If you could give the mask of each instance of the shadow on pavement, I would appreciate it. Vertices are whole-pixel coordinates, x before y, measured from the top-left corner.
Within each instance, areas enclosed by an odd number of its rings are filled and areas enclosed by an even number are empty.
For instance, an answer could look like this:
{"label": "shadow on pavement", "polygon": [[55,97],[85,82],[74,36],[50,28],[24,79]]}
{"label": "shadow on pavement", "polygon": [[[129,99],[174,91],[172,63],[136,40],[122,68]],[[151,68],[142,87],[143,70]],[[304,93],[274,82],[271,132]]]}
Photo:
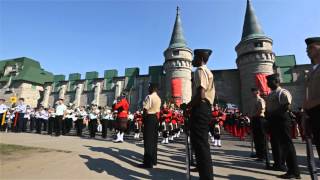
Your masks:
{"label": "shadow on pavement", "polygon": [[143,178],[148,179],[185,179],[186,176],[185,173],[175,171],[170,169],[170,167],[178,168],[182,169],[180,167],[169,164],[165,164],[163,160],[159,159],[157,163],[162,164],[168,167],[167,169],[158,168],[156,167],[152,169],[145,169],[149,172],[146,174],[141,173],[128,168],[121,165],[125,163],[131,166],[135,167],[142,161],[143,157],[142,155],[134,151],[129,150],[125,149],[113,148],[98,147],[88,146],[84,146],[89,148],[91,151],[104,153],[118,160],[116,161],[111,161],[107,159],[99,158],[96,159],[86,155],[80,155],[80,157],[88,161],[85,163],[90,170],[100,173],[106,172],[108,174],[120,179],[139,179]]}

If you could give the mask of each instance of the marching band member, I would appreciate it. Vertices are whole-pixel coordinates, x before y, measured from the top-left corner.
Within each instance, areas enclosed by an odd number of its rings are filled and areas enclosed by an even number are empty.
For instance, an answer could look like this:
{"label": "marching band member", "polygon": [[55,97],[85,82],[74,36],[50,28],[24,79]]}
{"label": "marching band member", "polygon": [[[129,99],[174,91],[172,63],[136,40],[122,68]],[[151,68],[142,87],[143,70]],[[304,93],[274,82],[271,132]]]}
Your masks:
{"label": "marching band member", "polygon": [[35,115],[37,108],[32,108],[34,109],[31,109],[30,115],[30,119],[29,130],[30,132],[34,132],[33,131],[36,127],[36,116],[35,118],[36,113]]}
{"label": "marching band member", "polygon": [[48,135],[52,135],[52,133],[54,129],[55,112],[54,108],[50,107],[48,111],[49,115],[48,124]]}
{"label": "marching band member", "polygon": [[130,112],[129,111],[128,118],[127,128],[128,126],[127,131],[127,133],[130,134],[131,130],[135,129],[134,128],[134,114],[133,114]]}
{"label": "marching band member", "polygon": [[124,140],[124,132],[126,131],[127,127],[128,116],[129,104],[126,98],[124,92],[120,98],[119,102],[117,102],[114,106],[114,110],[117,110],[117,127],[118,131],[116,140],[113,141],[116,143],[122,143]]}
{"label": "marching band member", "polygon": [[136,111],[135,115],[134,116],[134,133],[135,131],[134,139],[138,139],[140,138],[140,134],[143,120],[142,115],[140,111]]}
{"label": "marching band member", "polygon": [[55,129],[55,134],[56,136],[60,136],[61,134],[61,130],[64,135],[64,132],[62,128],[63,128],[62,124],[65,122],[63,122],[64,120],[64,116],[65,118],[67,108],[65,104],[64,106],[64,99],[62,98],[61,97],[57,103],[55,115],[55,121],[54,125]]}
{"label": "marching band member", "polygon": [[41,120],[42,122],[41,117],[41,112],[43,107],[39,107],[39,109],[38,107],[35,113],[35,125],[36,133],[40,134],[41,132]]}
{"label": "marching band member", "polygon": [[72,127],[73,123],[74,114],[73,105],[72,103],[69,103],[68,107],[67,105],[66,115],[64,120],[64,124],[65,134],[68,134],[70,131]]}
{"label": "marching band member", "polygon": [[25,120],[24,115],[26,112],[27,107],[26,106],[24,102],[24,98],[19,98],[19,102],[16,108],[15,109],[15,119],[14,123],[15,131],[18,132],[25,132],[26,130],[26,124]]}
{"label": "marching band member", "polygon": [[98,121],[98,117],[100,112],[99,109],[98,109],[96,104],[93,104],[92,107],[91,111],[89,113],[89,126],[90,138],[95,138],[96,133],[97,131]]}
{"label": "marching band member", "polygon": [[6,117],[8,109],[8,107],[3,103],[5,103],[5,99],[0,99],[0,117],[1,127],[1,131],[5,131],[7,127],[6,119],[7,119]]}
{"label": "marching band member", "polygon": [[[220,142],[221,145],[220,133],[221,131],[221,127],[220,126],[217,130],[216,124],[217,125],[221,126],[220,125],[220,121],[222,121],[221,118],[223,114],[222,113],[219,109],[219,108],[218,104],[215,104],[213,108],[212,114],[212,118],[210,122],[209,123],[209,130],[211,135],[211,139],[215,146],[218,146],[219,142]],[[220,138],[218,139],[214,138],[216,137],[213,135],[218,133],[216,132],[219,132],[219,136],[218,137],[217,135],[215,136]],[[217,140],[217,142],[214,141]]]}
{"label": "marching band member", "polygon": [[101,117],[102,115],[100,122],[101,120],[102,128],[102,138],[104,138],[104,140],[107,136],[107,131],[109,118],[108,109],[104,108],[102,109],[102,113]]}
{"label": "marching band member", "polygon": [[172,111],[169,107],[168,109],[166,102],[164,105],[163,103],[163,108],[160,113],[161,121],[162,131],[163,139],[162,143],[167,144],[169,143],[169,123],[171,122],[172,112]]}
{"label": "marching band member", "polygon": [[30,124],[31,120],[30,122],[31,116],[30,118],[32,110],[30,106],[28,104],[26,107],[26,114],[25,112],[24,117],[26,125],[26,130],[27,128],[27,124]]}
{"label": "marching band member", "polygon": [[75,123],[76,123],[76,126],[77,136],[82,137],[82,131],[84,127],[83,124],[84,126],[84,121],[86,118],[88,114],[87,113],[85,110],[85,108],[86,107],[82,106],[77,110],[76,115],[77,119]]}
{"label": "marching band member", "polygon": [[176,138],[177,137],[178,123],[178,119],[179,113],[177,109],[175,110],[174,110],[171,121],[172,126],[171,131],[172,132],[169,132],[170,137],[169,140],[173,141],[175,137]]}
{"label": "marching band member", "polygon": [[112,131],[114,130],[114,119],[113,114],[110,109],[107,109],[107,126],[111,132]]}
{"label": "marching band member", "polygon": [[41,114],[41,118],[40,131],[41,133],[42,125],[43,123],[43,131],[47,131],[48,123],[49,115],[48,110],[49,109],[45,108],[43,110],[42,108]]}

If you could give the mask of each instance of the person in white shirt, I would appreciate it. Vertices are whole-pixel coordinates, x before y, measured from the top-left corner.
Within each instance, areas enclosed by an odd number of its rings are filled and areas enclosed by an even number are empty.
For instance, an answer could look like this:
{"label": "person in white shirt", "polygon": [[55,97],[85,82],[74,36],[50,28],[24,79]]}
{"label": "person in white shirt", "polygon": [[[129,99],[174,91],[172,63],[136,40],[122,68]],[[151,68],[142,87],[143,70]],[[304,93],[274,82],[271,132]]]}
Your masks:
{"label": "person in white shirt", "polygon": [[40,107],[36,109],[35,116],[35,126],[36,132],[37,134],[41,134],[41,127],[42,119],[41,112],[43,108],[44,107]]}
{"label": "person in white shirt", "polygon": [[[15,108],[11,108],[7,115],[7,118],[10,123],[10,129],[13,133],[15,130],[14,122],[16,118],[14,117],[16,117]],[[9,126],[9,123],[8,124]]]}
{"label": "person in white shirt", "polygon": [[24,117],[24,115],[26,112],[27,107],[24,102],[24,98],[19,98],[19,102],[15,109],[16,114],[17,116],[14,123],[16,133],[17,132],[26,132],[26,121]]}
{"label": "person in white shirt", "polygon": [[73,122],[74,114],[73,105],[74,104],[70,103],[69,104],[66,111],[66,116],[65,116],[63,129],[65,129],[65,133],[63,134],[66,134],[70,133],[71,128],[72,130]]}
{"label": "person in white shirt", "polygon": [[54,128],[55,114],[55,109],[51,107],[50,107],[48,111],[49,116],[48,123],[48,135],[52,135],[52,133]]}
{"label": "person in white shirt", "polygon": [[7,126],[6,120],[6,116],[8,108],[4,103],[5,103],[5,99],[0,99],[0,119],[1,131],[5,131],[5,130]]}
{"label": "person in white shirt", "polygon": [[134,114],[133,114],[130,112],[129,111],[128,118],[128,127],[127,131],[130,135],[130,132],[134,130]]}
{"label": "person in white shirt", "polygon": [[[45,108],[41,111],[41,119],[42,119],[41,123],[41,127],[43,131],[47,131],[48,124],[49,114],[48,110],[49,109]],[[42,127],[43,124],[43,129]]]}
{"label": "person in white shirt", "polygon": [[87,115],[88,115],[86,111],[84,106],[81,106],[78,110],[77,108],[76,114],[75,112],[77,118],[76,123],[75,121],[76,125],[77,136],[82,137],[82,131],[84,127],[84,119],[86,119]]}
{"label": "person in white shirt", "polygon": [[93,104],[92,107],[92,109],[89,114],[89,124],[90,138],[95,138],[96,133],[98,124],[98,116],[100,112],[99,109],[98,109],[96,104]]}
{"label": "person in white shirt", "polygon": [[104,138],[104,140],[107,136],[107,131],[108,123],[109,119],[108,121],[109,116],[107,107],[104,107],[102,110],[101,116],[102,116],[100,120],[102,127],[102,138]]}
{"label": "person in white shirt", "polygon": [[[64,104],[64,99],[60,98],[58,102],[57,103],[55,115],[56,115],[55,118],[55,126],[54,124],[55,130],[55,134],[56,136],[60,136],[61,135],[63,120],[65,117],[67,108]],[[63,131],[62,133],[64,133]]]}
{"label": "person in white shirt", "polygon": [[36,116],[35,118],[36,114],[36,110],[37,110],[35,107],[33,110],[32,108],[30,114],[30,118],[29,131],[32,132],[33,132],[34,128],[35,130],[36,122]]}
{"label": "person in white shirt", "polygon": [[28,104],[26,108],[26,113],[24,114],[24,118],[28,128],[28,123],[30,128],[30,124],[31,120],[30,122],[31,117],[30,117],[32,109],[31,108]]}
{"label": "person in white shirt", "polygon": [[107,111],[107,115],[108,125],[109,131],[113,131],[113,130],[115,126],[114,123],[115,125],[114,116],[111,110],[108,109]]}

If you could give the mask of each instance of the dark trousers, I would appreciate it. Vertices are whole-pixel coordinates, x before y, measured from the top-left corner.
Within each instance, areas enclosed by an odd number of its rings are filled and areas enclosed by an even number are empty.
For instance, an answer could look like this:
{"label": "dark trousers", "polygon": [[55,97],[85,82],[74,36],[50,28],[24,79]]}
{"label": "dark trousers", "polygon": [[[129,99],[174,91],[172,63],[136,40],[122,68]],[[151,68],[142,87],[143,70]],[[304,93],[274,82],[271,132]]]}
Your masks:
{"label": "dark trousers", "polygon": [[64,133],[65,134],[69,133],[71,129],[73,124],[72,125],[73,121],[71,118],[66,118],[64,121],[64,125],[63,123],[64,127],[63,125],[64,129],[63,127],[64,131],[63,130]]}
{"label": "dark trousers", "polygon": [[114,121],[112,120],[108,120],[107,123],[108,121],[107,125],[109,129],[109,131],[113,131],[114,127]]}
{"label": "dark trousers", "polygon": [[26,130],[26,119],[24,117],[24,113],[18,113],[18,117],[16,127],[16,131],[19,132],[25,132]]}
{"label": "dark trousers", "polygon": [[55,118],[51,117],[48,119],[48,135],[51,135],[54,129],[54,126]]}
{"label": "dark trousers", "polygon": [[192,147],[194,148],[195,156],[196,156],[197,168],[199,172],[200,179],[203,180],[209,180],[213,179],[213,168],[211,156],[210,151],[210,147],[208,141],[208,134],[209,128],[208,124],[211,118],[211,107],[210,103],[206,102],[201,102],[200,104],[192,109],[190,124],[190,136]]}
{"label": "dark trousers", "polygon": [[143,162],[145,166],[152,167],[157,164],[157,146],[158,136],[157,132],[158,128],[158,123],[157,116],[154,114],[148,114],[146,115],[145,116],[144,123],[144,127],[145,127],[143,132],[144,146],[144,157]]}
{"label": "dark trousers", "polygon": [[[291,124],[292,126],[291,119],[289,113],[285,113],[278,115],[274,115],[270,117],[271,142],[272,148],[272,153],[278,153],[277,156],[279,157],[273,157],[279,159],[274,159],[275,163],[282,163],[283,165],[282,161],[286,161],[285,162],[288,168],[288,172],[289,174],[300,175],[300,173],[297,162],[296,151],[293,143],[291,137]],[[273,146],[276,145],[275,147]]]}
{"label": "dark trousers", "polygon": [[266,136],[266,132],[265,125],[266,127],[266,122],[265,118],[261,117],[254,117],[251,122],[253,135],[253,139],[255,146],[256,154],[258,158],[265,159],[266,157]]}
{"label": "dark trousers", "polygon": [[101,120],[102,128],[102,137],[105,138],[107,137],[107,132],[108,120],[107,119],[103,119]]}
{"label": "dark trousers", "polygon": [[31,117],[30,120],[30,124],[29,129],[31,133],[34,129],[36,124],[36,118],[35,117]]}
{"label": "dark trousers", "polygon": [[309,121],[310,119],[311,128],[312,126],[313,141],[316,147],[318,153],[318,157],[320,161],[320,105],[308,111],[307,112],[310,118]]}
{"label": "dark trousers", "polygon": [[83,124],[83,119],[77,119],[76,124],[77,137],[78,136],[82,136]]}
{"label": "dark trousers", "polygon": [[48,119],[42,119],[41,124],[41,128],[43,124],[43,129],[41,130],[46,131],[47,131],[48,125]]}
{"label": "dark trousers", "polygon": [[55,119],[54,127],[55,129],[55,134],[56,136],[60,136],[61,135],[63,120],[63,116],[56,116]]}
{"label": "dark trousers", "polygon": [[89,127],[90,137],[93,138],[95,137],[97,129],[97,119],[90,119],[89,123]]}
{"label": "dark trousers", "polygon": [[41,130],[42,124],[43,119],[41,118],[36,118],[36,133],[41,134]]}

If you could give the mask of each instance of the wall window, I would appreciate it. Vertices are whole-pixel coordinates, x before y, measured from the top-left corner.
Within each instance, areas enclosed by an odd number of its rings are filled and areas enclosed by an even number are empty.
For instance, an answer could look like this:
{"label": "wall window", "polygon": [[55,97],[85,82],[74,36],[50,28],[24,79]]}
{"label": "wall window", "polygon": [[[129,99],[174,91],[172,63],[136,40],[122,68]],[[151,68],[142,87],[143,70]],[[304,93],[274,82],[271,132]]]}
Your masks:
{"label": "wall window", "polygon": [[178,56],[179,55],[179,51],[178,50],[174,50],[176,51],[173,51],[173,56]]}
{"label": "wall window", "polygon": [[253,45],[256,47],[263,47],[263,42],[257,42]]}

